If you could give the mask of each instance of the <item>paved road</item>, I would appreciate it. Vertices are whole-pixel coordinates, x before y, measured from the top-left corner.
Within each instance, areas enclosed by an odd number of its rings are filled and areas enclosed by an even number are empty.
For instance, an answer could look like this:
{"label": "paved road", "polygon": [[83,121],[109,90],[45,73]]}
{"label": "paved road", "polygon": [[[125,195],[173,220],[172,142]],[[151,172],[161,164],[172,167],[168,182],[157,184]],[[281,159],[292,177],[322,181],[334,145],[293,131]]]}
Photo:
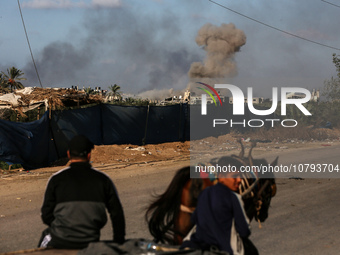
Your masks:
{"label": "paved road", "polygon": [[[257,222],[252,223],[252,234],[251,238],[262,254],[339,254],[340,248],[340,204],[339,199],[340,179],[285,179],[277,179],[278,189],[277,197],[273,198],[268,219],[259,230]],[[15,177],[6,180],[0,179],[0,252],[34,248],[37,244],[41,232],[45,227],[41,222],[39,212],[46,183],[51,173],[32,177]],[[127,238],[141,237],[148,238],[149,236],[143,217],[145,207],[150,200],[152,194],[163,191],[170,181],[175,171],[190,162],[183,162],[149,165],[132,166],[125,168],[112,170],[110,167],[103,169],[114,181],[120,194],[127,220]],[[283,151],[280,155],[279,163],[283,164],[294,163],[318,163],[323,162],[339,164],[340,145],[326,147],[321,147],[305,150]],[[102,232],[102,239],[111,239],[111,231],[108,223]],[[274,154],[264,155],[269,161],[275,158]]]}

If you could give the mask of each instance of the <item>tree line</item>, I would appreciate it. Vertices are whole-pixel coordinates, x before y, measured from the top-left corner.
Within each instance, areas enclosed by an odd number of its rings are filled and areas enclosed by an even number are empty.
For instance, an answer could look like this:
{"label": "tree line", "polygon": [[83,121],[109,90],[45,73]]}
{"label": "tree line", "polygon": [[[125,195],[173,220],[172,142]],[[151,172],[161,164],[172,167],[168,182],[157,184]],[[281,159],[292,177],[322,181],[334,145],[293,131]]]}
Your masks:
{"label": "tree line", "polygon": [[[22,83],[19,81],[23,80],[27,80],[26,78],[22,77],[24,74],[22,70],[15,68],[17,67],[12,67],[8,69],[7,68],[7,72],[3,72],[3,70],[0,74],[0,93],[11,93],[18,89],[23,89],[24,87]],[[107,92],[115,98],[120,99],[121,99],[121,95],[119,91],[122,88],[116,84],[109,86],[109,91]],[[96,93],[93,89],[89,87],[90,88],[85,88],[84,91],[89,94],[94,94]]]}
{"label": "tree line", "polygon": [[6,73],[2,71],[0,74],[0,93],[10,93],[18,89],[23,89],[24,87],[20,81],[22,80],[26,80],[26,78],[22,77],[24,74],[21,70],[16,68],[17,67],[12,67],[8,69]]}
{"label": "tree line", "polygon": [[[305,117],[298,109],[296,109],[292,106],[287,109],[287,117],[299,119],[307,125],[312,124],[316,126],[324,125],[321,123],[332,122],[333,126],[340,126],[340,55],[334,54],[332,56],[332,60],[336,69],[337,74],[336,76],[324,81],[324,86],[321,95],[327,100],[322,100],[319,102],[309,102],[304,105],[312,114],[312,116]],[[23,77],[24,73],[15,67],[11,67],[5,72],[0,72],[0,93],[10,93],[16,91],[14,90],[25,88],[20,81],[27,79]],[[123,101],[120,90],[122,88],[116,84],[109,86],[106,95],[110,97],[110,102],[114,104],[123,105],[149,105],[150,103],[146,100],[131,98],[127,98]],[[98,93],[90,88],[84,89],[85,93],[89,94]],[[4,118],[0,116],[0,118]]]}

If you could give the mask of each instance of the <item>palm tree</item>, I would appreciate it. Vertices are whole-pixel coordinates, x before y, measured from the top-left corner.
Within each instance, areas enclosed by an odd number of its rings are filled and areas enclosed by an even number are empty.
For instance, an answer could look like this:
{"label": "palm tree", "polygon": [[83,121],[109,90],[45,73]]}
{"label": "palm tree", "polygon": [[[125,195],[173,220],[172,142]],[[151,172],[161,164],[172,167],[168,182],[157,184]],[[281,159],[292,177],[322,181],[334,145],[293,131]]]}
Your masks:
{"label": "palm tree", "polygon": [[94,90],[90,87],[86,88],[84,88],[84,92],[89,95],[92,94],[94,94]]}
{"label": "palm tree", "polygon": [[116,84],[109,86],[109,90],[110,90],[109,94],[113,96],[112,97],[115,99],[118,98],[118,100],[121,100],[122,97],[119,91],[121,87]]}
{"label": "palm tree", "polygon": [[11,69],[7,69],[7,74],[3,72],[2,73],[5,86],[10,86],[11,90],[12,93],[13,91],[13,89],[22,89],[25,87],[18,81],[22,80],[26,80],[26,78],[20,77],[25,74],[21,71],[21,70],[14,67],[9,68]]}
{"label": "palm tree", "polygon": [[5,93],[9,92],[8,87],[8,86],[5,82],[5,78],[4,80],[3,75],[4,74],[0,73],[0,91],[1,93]]}
{"label": "palm tree", "polygon": [[0,75],[0,92],[2,92],[3,88],[3,82],[4,84],[3,75],[1,72]]}

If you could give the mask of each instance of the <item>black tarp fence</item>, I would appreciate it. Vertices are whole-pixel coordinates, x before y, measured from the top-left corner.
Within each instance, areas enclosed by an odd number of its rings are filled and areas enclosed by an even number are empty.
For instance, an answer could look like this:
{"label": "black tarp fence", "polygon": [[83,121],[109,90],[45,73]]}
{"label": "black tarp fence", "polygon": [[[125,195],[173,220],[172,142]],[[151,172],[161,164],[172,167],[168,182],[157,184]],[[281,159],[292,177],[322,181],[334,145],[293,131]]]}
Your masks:
{"label": "black tarp fence", "polygon": [[[103,118],[102,127],[103,131],[102,132],[103,135],[102,144],[106,145],[113,144],[142,144],[145,133],[146,124],[147,118],[147,106],[123,106],[107,105],[104,107],[102,107],[102,114]],[[173,112],[173,114],[179,114],[174,112]]]}
{"label": "black tarp fence", "polygon": [[68,143],[74,136],[78,134],[82,134],[89,138],[94,144],[99,145],[103,144],[101,130],[102,130],[101,105],[90,107],[70,110],[58,111],[52,111],[51,121],[50,122],[51,138],[54,142],[57,154],[57,159],[66,157],[66,154]]}
{"label": "black tarp fence", "polygon": [[[69,110],[59,110],[51,111],[51,118],[47,111],[40,120],[27,123],[13,122],[0,120],[0,161],[4,161],[10,164],[22,164],[25,169],[34,169],[49,166],[52,162],[66,157],[67,146],[70,139],[77,134],[82,134],[88,137],[95,145],[128,144],[140,145],[179,141],[186,141],[192,139],[200,139],[209,136],[217,136],[229,133],[232,129],[225,125],[213,129],[210,121],[205,120],[205,116],[191,119],[190,115],[200,115],[200,105],[179,104],[167,106],[121,106],[106,104],[101,104],[91,107]],[[223,110],[209,104],[208,109],[211,118],[222,111],[222,116],[232,116],[231,105]],[[190,126],[194,125],[205,131],[196,134],[193,128],[190,132]],[[246,117],[249,113],[246,108]]]}
{"label": "black tarp fence", "polygon": [[13,122],[0,120],[0,160],[12,164],[21,164],[29,169],[40,167],[48,166],[49,163],[57,159],[56,151],[54,146],[49,127],[49,122],[48,113],[46,112],[41,119],[36,121],[27,123]]}
{"label": "black tarp fence", "polygon": [[13,122],[0,120],[0,160],[13,164],[22,164],[25,169],[32,169],[49,166],[53,162],[59,159],[66,157],[67,146],[70,139],[77,134],[82,134],[86,136],[96,145],[125,144],[135,144],[135,145],[181,141],[190,140],[189,117],[188,104],[180,104],[168,106],[121,106],[106,104],[102,104],[91,107],[69,110],[56,110],[51,112],[51,119],[47,111],[40,120],[27,123]]}

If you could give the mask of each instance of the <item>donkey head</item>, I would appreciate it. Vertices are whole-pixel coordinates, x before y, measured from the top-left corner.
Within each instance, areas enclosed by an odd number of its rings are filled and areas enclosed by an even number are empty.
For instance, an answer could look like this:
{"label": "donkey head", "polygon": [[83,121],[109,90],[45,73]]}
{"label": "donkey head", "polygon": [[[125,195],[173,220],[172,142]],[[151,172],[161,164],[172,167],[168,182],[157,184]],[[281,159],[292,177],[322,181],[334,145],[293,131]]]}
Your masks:
{"label": "donkey head", "polygon": [[261,222],[265,221],[268,216],[269,206],[270,206],[271,198],[275,196],[276,192],[276,186],[275,179],[273,174],[264,174],[260,171],[262,166],[276,166],[278,161],[278,157],[270,164],[264,159],[254,159],[252,156],[252,149],[256,146],[256,142],[252,142],[249,152],[247,157],[244,157],[245,151],[243,144],[241,140],[237,141],[241,144],[241,152],[237,155],[231,155],[236,159],[241,162],[244,166],[248,166],[251,171],[242,173],[243,177],[239,192],[241,194],[245,204],[245,208],[248,216],[251,220],[254,216],[255,219]]}

